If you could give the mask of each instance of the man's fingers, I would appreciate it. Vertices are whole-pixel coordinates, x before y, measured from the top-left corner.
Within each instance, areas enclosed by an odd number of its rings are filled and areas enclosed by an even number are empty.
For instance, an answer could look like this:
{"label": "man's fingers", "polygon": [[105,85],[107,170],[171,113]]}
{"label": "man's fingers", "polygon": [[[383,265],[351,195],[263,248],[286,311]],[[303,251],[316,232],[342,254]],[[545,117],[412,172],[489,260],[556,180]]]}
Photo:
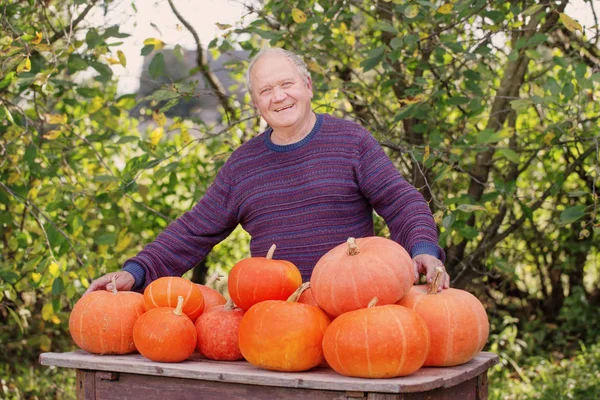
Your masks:
{"label": "man's fingers", "polygon": [[417,263],[413,260],[412,265],[413,263],[413,274],[414,282],[412,283],[416,283],[419,279],[419,275]]}
{"label": "man's fingers", "polygon": [[109,278],[108,280],[106,275],[102,276],[102,277],[98,278],[93,281],[85,292],[84,295],[86,294],[105,287],[110,280]]}

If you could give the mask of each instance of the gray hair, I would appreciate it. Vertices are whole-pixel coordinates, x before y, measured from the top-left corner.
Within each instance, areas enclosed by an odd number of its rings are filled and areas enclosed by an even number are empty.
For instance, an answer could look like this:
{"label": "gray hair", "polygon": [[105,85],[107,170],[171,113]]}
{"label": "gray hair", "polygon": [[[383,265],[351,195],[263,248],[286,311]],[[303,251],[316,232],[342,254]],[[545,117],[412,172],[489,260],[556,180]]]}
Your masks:
{"label": "gray hair", "polygon": [[306,64],[301,57],[287,50],[280,48],[275,47],[273,48],[267,48],[263,49],[257,54],[252,58],[246,71],[246,76],[247,90],[251,95],[251,72],[254,66],[257,61],[265,56],[274,55],[280,55],[286,57],[297,69],[299,73],[306,82],[311,77]]}

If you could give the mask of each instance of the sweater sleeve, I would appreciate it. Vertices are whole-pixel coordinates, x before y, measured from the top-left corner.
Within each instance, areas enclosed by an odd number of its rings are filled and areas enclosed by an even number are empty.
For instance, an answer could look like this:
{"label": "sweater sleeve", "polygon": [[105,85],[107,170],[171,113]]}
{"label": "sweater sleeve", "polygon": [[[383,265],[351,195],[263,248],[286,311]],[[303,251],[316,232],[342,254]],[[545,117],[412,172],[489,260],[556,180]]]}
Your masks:
{"label": "sweater sleeve", "polygon": [[133,290],[141,291],[152,281],[164,276],[180,276],[193,267],[204,258],[216,244],[223,240],[234,230],[238,223],[237,212],[233,197],[233,187],[230,182],[231,173],[227,162],[219,172],[213,183],[195,206],[173,222],[137,255],[126,262],[123,269],[133,274],[136,281]]}
{"label": "sweater sleeve", "polygon": [[361,191],[379,215],[383,217],[389,227],[392,239],[402,245],[409,253],[413,257],[419,254],[430,254],[444,261],[445,253],[438,244],[438,232],[429,206],[418,190],[404,179],[397,170],[378,142],[373,138],[371,134],[365,131],[363,140],[361,141],[359,164],[357,168],[357,177]]}

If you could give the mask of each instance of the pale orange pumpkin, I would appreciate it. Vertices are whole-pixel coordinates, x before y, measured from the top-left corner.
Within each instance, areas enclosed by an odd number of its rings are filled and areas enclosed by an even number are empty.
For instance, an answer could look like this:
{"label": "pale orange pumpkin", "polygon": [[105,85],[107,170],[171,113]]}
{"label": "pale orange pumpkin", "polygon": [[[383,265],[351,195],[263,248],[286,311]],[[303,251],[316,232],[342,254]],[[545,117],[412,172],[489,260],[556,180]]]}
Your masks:
{"label": "pale orange pumpkin", "polygon": [[318,305],[331,316],[335,317],[343,313],[366,307],[373,298],[377,296],[380,305],[391,304],[395,303],[405,295],[413,284],[414,280],[412,259],[403,247],[391,240],[380,237],[368,237],[359,239],[349,238],[347,242],[339,245],[328,252],[318,261],[310,278],[312,293]]}
{"label": "pale orange pumpkin", "polygon": [[204,300],[205,305],[204,309],[207,310],[215,306],[222,305],[226,304],[227,300],[223,295],[216,290],[210,287],[223,276],[217,272],[211,275],[204,285],[200,284],[195,285],[201,290]]}
{"label": "pale orange pumpkin", "polygon": [[372,305],[367,308],[357,310],[342,314],[333,321],[325,333],[323,341],[323,350],[325,358],[332,369],[345,376],[368,378],[389,378],[409,375],[417,371],[423,364],[429,352],[430,344],[429,332],[424,320],[415,312],[407,308],[396,305],[389,305],[377,306]]}
{"label": "pale orange pumpkin", "polygon": [[184,298],[183,311],[194,323],[197,318],[204,310],[205,305],[203,296],[201,290],[189,280],[179,277],[162,277],[150,283],[144,290],[144,299],[146,310],[161,307],[168,307],[175,308],[177,304],[179,295]]}
{"label": "pale orange pumpkin", "polygon": [[404,306],[413,310],[423,317],[429,329],[432,344],[431,351],[425,362],[424,366],[454,366],[468,362],[482,350],[486,343],[489,333],[489,322],[485,309],[479,300],[471,294],[463,290],[450,288],[438,293],[436,289],[429,289],[438,287],[444,271],[440,268],[436,272],[436,276],[430,286],[424,285],[414,286],[397,304]]}
{"label": "pale orange pumpkin", "polygon": [[304,283],[287,301],[277,300],[269,300],[258,303],[251,307],[243,317],[239,327],[239,344],[241,352],[246,360],[255,366],[269,370],[284,371],[304,371],[319,365],[323,360],[322,344],[323,336],[330,322],[325,313],[317,307],[311,305],[295,302],[300,293],[310,283]]}
{"label": "pale orange pumpkin", "polygon": [[142,315],[134,325],[133,336],[136,347],[143,356],[153,361],[164,362],[179,362],[188,358],[195,351],[197,340],[197,333],[194,325],[188,316],[182,312],[184,301],[183,296],[178,296],[178,300],[176,308],[165,307],[153,308]]}
{"label": "pale orange pumpkin", "polygon": [[136,351],[133,339],[133,328],[136,321],[145,311],[143,295],[127,291],[117,292],[113,277],[113,292],[101,290],[89,293],[80,298],[75,305],[70,315],[69,322],[69,331],[77,346],[91,353],[100,354],[124,354],[131,353]]}
{"label": "pale orange pumpkin", "polygon": [[302,283],[302,278],[299,270],[293,263],[283,260],[276,260],[272,259],[276,246],[272,245],[266,257],[252,257],[239,261],[231,270],[228,281],[228,289],[230,297],[238,307],[247,310],[255,304],[267,300],[286,300]]}
{"label": "pale orange pumpkin", "polygon": [[230,299],[225,305],[218,305],[209,309],[205,312],[196,320],[195,325],[197,333],[197,349],[201,354],[210,359],[224,361],[232,361],[244,359],[238,345],[239,325],[245,312],[240,308],[236,307]]}

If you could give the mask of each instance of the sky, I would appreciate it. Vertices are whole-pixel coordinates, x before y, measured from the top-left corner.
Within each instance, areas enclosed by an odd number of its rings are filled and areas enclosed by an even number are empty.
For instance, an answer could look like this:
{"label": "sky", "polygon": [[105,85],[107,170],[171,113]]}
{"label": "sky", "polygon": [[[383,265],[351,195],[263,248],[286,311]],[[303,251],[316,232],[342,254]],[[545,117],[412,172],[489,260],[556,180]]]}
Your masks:
{"label": "sky", "polygon": [[[158,38],[162,40],[169,46],[179,44],[185,48],[196,48],[192,35],[182,26],[171,10],[167,0],[148,0],[128,1],[114,1],[115,6],[105,15],[98,11],[88,19],[93,24],[99,23],[108,26],[117,24],[121,26],[121,31],[133,34],[128,38],[122,39],[124,43],[117,48],[123,51],[127,59],[127,68],[117,65],[113,66],[113,71],[119,78],[119,93],[131,93],[137,90],[143,61],[140,51],[143,46],[143,41],[148,38]],[[197,32],[204,47],[215,37],[225,33],[217,27],[216,23],[234,25],[244,18],[248,19],[247,5],[257,4],[260,0],[172,0],[176,8],[193,27]],[[573,0],[567,7],[566,14],[577,20],[584,26],[592,27],[595,23],[589,7],[583,0]],[[600,0],[593,0],[597,11],[600,12]],[[133,9],[132,4],[137,5],[137,12]]]}

